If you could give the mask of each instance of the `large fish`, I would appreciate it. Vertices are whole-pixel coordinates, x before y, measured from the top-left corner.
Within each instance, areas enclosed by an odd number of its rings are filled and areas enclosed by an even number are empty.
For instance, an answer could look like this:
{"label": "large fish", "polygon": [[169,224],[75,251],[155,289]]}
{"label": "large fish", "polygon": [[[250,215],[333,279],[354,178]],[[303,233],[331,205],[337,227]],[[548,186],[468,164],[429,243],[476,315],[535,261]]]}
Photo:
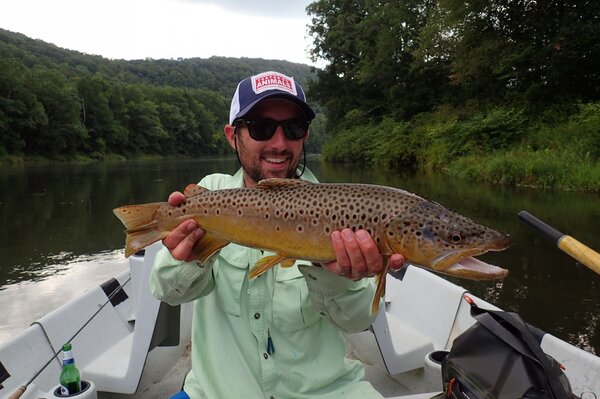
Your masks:
{"label": "large fish", "polygon": [[[295,179],[265,179],[252,188],[225,189],[211,191],[197,185],[189,185],[184,192],[186,200],[176,208],[165,202],[118,207],[113,211],[127,229],[125,256],[129,256],[150,244],[164,238],[184,220],[194,219],[206,232],[197,245],[201,252],[198,260],[203,261],[230,242],[276,253],[259,260],[249,274],[249,278],[256,277],[277,264],[287,268],[299,259],[320,263],[332,262],[336,258],[329,238],[332,231],[347,228],[354,230],[363,229],[370,233],[384,257],[399,252],[407,261],[438,272],[475,280],[491,280],[505,277],[509,271],[472,258],[488,251],[505,250],[510,244],[510,238],[506,235],[478,224],[435,203],[400,189],[366,184],[317,184]],[[386,267],[378,277],[378,284],[372,310],[377,311],[385,283]]]}

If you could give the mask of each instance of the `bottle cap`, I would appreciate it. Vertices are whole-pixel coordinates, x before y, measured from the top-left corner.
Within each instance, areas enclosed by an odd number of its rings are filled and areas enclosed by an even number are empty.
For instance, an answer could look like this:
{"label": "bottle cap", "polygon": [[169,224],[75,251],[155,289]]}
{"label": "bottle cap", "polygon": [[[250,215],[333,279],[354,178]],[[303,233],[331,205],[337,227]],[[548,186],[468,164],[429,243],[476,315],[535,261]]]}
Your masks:
{"label": "bottle cap", "polygon": [[65,343],[63,346],[63,351],[70,351],[72,350],[72,346],[71,343]]}

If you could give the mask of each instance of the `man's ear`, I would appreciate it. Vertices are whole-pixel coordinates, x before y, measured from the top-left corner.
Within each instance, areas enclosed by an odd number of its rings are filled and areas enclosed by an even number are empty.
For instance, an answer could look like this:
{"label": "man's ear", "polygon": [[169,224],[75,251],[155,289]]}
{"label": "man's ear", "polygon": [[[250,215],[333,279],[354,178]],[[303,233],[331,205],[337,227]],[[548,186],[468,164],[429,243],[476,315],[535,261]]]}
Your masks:
{"label": "man's ear", "polygon": [[230,124],[226,124],[224,128],[224,132],[229,143],[231,147],[235,150],[236,150],[235,139],[235,127]]}

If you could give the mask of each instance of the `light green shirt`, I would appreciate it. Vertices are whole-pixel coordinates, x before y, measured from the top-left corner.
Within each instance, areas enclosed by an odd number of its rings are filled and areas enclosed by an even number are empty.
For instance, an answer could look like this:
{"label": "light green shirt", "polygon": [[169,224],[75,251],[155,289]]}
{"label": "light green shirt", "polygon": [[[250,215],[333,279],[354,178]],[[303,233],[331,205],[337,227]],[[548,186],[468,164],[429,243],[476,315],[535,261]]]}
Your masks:
{"label": "light green shirt", "polygon": [[[302,261],[289,268],[275,267],[253,280],[247,278],[249,268],[264,255],[260,250],[230,244],[203,264],[183,262],[173,259],[165,247],[158,253],[150,280],[150,291],[159,299],[173,305],[195,300],[192,328],[192,368],[186,378],[184,389],[191,398],[229,399],[246,398],[328,398],[382,398],[368,382],[362,381],[364,370],[359,362],[345,358],[346,350],[340,331],[351,332],[363,331],[369,327],[374,318],[370,310],[375,288],[370,278],[354,282]],[[241,168],[234,176],[219,174],[208,175],[198,184],[211,190],[244,187]],[[314,175],[307,169],[302,178],[316,182]],[[274,349],[268,350],[269,335]]]}

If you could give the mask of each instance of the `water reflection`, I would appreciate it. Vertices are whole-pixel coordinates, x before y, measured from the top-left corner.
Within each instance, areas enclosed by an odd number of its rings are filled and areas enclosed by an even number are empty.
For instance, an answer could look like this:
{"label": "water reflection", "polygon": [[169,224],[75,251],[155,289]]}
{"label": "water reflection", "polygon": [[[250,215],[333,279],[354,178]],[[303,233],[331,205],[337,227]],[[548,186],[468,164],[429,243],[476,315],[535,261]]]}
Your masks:
{"label": "water reflection", "polygon": [[[510,269],[510,277],[498,282],[474,282],[452,278],[447,279],[504,308],[517,311],[531,323],[585,349],[600,353],[600,277],[558,250],[554,245],[520,222],[516,214],[521,210],[527,210],[593,248],[600,249],[598,230],[600,219],[600,203],[598,194],[559,192],[522,188],[501,187],[452,179],[442,175],[410,175],[382,169],[321,163],[318,158],[309,159],[309,166],[323,182],[362,182],[399,187],[436,201],[453,210],[511,235],[514,243],[507,251],[483,255],[482,260]],[[0,177],[0,299],[20,293],[16,287],[29,286],[51,287],[57,278],[71,273],[76,266],[86,271],[79,275],[81,280],[73,280],[71,290],[82,281],[95,279],[93,268],[98,266],[95,262],[82,263],[82,259],[107,251],[122,254],[124,239],[121,223],[112,215],[112,209],[120,205],[164,200],[169,193],[214,172],[233,173],[238,167],[236,158],[207,158],[196,160],[172,160],[82,164],[67,164],[38,167],[1,168]],[[50,293],[50,287],[39,290]],[[6,304],[0,303],[4,311]]]}
{"label": "water reflection", "polygon": [[43,276],[16,284],[6,285],[0,288],[0,309],[2,309],[3,321],[0,325],[0,343],[14,336],[50,311],[66,303],[71,299],[75,298],[85,291],[111,278],[128,269],[128,263],[123,257],[122,251],[104,251],[98,254],[75,257],[66,262],[62,258],[60,263],[44,265]]}

